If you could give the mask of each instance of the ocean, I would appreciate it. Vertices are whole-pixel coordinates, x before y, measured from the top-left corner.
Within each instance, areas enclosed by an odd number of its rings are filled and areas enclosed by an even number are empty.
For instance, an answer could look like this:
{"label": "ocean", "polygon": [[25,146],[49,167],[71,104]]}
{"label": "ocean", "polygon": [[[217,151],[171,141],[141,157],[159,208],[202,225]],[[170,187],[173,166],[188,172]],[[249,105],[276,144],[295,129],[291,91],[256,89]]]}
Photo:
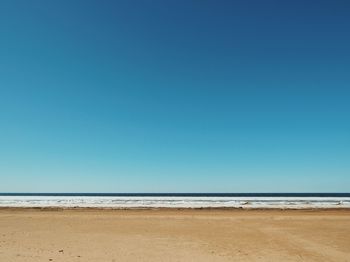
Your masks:
{"label": "ocean", "polygon": [[292,209],[309,209],[332,208],[350,208],[350,193],[175,193],[159,193],[155,194],[147,193],[38,193],[0,193],[0,207],[24,207],[41,208],[48,207],[71,208],[110,208],[114,209],[135,208],[233,208],[256,209],[263,208]]}

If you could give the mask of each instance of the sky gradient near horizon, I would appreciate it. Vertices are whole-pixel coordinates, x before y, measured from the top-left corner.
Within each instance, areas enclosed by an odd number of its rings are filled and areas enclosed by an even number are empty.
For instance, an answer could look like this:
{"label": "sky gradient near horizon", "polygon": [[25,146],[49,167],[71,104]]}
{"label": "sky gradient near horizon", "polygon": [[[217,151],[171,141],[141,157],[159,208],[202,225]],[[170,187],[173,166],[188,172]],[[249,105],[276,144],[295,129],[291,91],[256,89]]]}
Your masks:
{"label": "sky gradient near horizon", "polygon": [[14,1],[0,2],[0,192],[350,192],[350,1],[75,1]]}

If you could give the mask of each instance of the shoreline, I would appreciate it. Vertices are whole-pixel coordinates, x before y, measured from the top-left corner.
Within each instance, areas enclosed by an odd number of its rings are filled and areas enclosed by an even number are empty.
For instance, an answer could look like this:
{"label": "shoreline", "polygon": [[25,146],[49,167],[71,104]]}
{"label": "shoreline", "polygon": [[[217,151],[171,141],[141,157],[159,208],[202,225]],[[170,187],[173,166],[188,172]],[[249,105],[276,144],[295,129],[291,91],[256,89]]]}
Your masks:
{"label": "shoreline", "polygon": [[236,212],[245,211],[293,211],[291,212],[300,211],[311,211],[315,212],[320,211],[341,211],[350,212],[350,208],[346,207],[334,207],[330,208],[328,207],[324,208],[320,207],[314,208],[286,208],[272,207],[268,208],[258,207],[185,207],[187,208],[179,207],[58,207],[52,206],[54,207],[0,207],[0,211],[9,211],[13,210],[24,211],[238,211]]}

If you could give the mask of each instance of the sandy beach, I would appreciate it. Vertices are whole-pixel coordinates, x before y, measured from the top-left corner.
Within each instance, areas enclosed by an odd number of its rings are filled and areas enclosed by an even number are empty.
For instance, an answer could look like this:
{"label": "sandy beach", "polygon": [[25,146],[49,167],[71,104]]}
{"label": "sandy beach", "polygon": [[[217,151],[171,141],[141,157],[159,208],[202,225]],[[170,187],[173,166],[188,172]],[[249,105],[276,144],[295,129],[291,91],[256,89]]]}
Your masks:
{"label": "sandy beach", "polygon": [[279,210],[126,210],[60,210],[2,209],[0,213],[0,262],[26,261],[24,262],[40,261],[195,261],[350,261],[350,210],[315,210],[303,211],[291,210],[287,211]]}

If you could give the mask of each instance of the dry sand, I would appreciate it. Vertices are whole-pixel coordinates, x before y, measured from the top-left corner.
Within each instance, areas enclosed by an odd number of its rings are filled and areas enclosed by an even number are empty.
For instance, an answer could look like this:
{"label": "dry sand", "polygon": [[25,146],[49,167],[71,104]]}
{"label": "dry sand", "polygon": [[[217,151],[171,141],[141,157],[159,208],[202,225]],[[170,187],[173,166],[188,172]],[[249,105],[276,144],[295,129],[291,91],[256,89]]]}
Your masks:
{"label": "dry sand", "polygon": [[350,210],[306,211],[260,210],[256,211],[234,210],[113,210],[61,210],[51,211],[3,209],[0,213],[0,262],[23,261],[27,262],[38,261],[142,261],[294,261],[350,261]]}

